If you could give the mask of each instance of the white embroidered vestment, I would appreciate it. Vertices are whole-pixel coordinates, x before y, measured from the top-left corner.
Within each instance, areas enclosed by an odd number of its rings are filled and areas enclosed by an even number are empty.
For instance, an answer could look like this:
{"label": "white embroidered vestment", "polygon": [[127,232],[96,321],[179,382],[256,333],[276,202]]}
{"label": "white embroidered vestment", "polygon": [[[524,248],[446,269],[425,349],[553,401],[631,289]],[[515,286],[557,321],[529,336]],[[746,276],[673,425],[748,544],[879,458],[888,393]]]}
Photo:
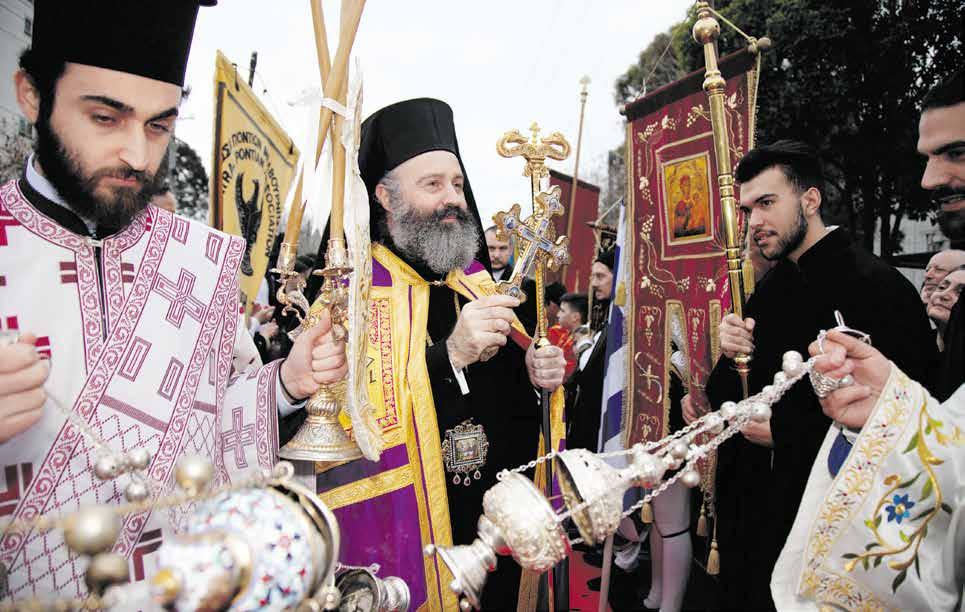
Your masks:
{"label": "white embroidered vestment", "polygon": [[962,610],[965,585],[965,384],[945,402],[941,404],[894,366],[877,404],[835,477],[830,474],[827,458],[839,429],[832,426],[815,462],[792,531],[772,574],[771,589],[777,610]]}
{"label": "white embroidered vestment", "polygon": [[[49,396],[40,423],[0,447],[0,518],[29,519],[40,514],[59,515],[76,511],[82,504],[121,504],[130,475],[102,482],[92,470],[102,451],[87,439],[56,404],[90,425],[116,455],[141,446],[153,457],[145,473],[163,492],[171,492],[173,468],[180,455],[201,454],[214,460],[219,482],[236,481],[273,465],[277,452],[276,362],[262,367],[244,326],[240,324],[237,273],[245,245],[242,240],[154,207],[142,211],[126,229],[99,242],[69,231],[41,213],[23,196],[15,180],[0,187],[0,325],[38,335],[38,348],[50,358],[51,372],[45,387]],[[69,552],[59,532],[5,533],[0,540],[0,561],[8,574],[8,591],[0,597],[22,598],[37,595],[77,596],[86,592],[82,577],[88,561]],[[153,554],[170,531],[177,529],[190,507],[126,516],[114,550],[128,557],[132,579],[139,580],[150,574]]]}

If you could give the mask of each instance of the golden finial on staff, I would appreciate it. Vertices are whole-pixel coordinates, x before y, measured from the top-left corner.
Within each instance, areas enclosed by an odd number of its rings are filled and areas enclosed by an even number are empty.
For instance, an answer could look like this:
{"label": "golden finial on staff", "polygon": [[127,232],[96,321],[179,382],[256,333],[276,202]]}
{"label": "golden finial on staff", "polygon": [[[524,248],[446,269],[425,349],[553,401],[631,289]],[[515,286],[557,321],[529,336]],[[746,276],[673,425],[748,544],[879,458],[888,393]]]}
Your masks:
{"label": "golden finial on staff", "polygon": [[[713,11],[706,2],[697,2],[697,20],[693,27],[693,37],[703,48],[706,68],[703,88],[708,97],[712,127],[725,241],[725,251],[733,312],[742,319],[745,302],[742,256],[743,244],[740,235],[734,192],[734,184],[724,104],[726,82],[719,70],[715,43],[720,34],[720,25],[713,15]],[[743,397],[748,397],[748,378],[752,357],[747,354],[739,354],[733,359],[742,384]]]}
{"label": "golden finial on staff", "polygon": [[517,130],[507,131],[497,143],[497,152],[504,157],[522,157],[526,160],[523,175],[530,178],[533,214],[523,222],[519,219],[520,209],[518,203],[508,212],[501,212],[493,217],[497,227],[497,235],[503,241],[514,235],[520,240],[521,256],[514,269],[509,281],[497,283],[497,290],[518,298],[522,295],[519,286],[531,267],[535,266],[537,325],[535,342],[537,347],[547,345],[547,324],[544,311],[544,265],[554,270],[569,261],[568,240],[565,236],[556,237],[551,217],[563,213],[559,187],[554,187],[543,193],[541,186],[542,179],[550,174],[544,163],[546,159],[564,160],[570,153],[570,144],[560,132],[554,132],[545,138],[540,138],[538,125],[534,121],[529,128],[532,135],[528,140]]}
{"label": "golden finial on staff", "polygon": [[565,160],[570,154],[570,144],[560,132],[552,132],[548,137],[540,138],[539,134],[540,129],[537,123],[533,122],[528,130],[533,134],[528,140],[517,130],[512,130],[505,133],[497,143],[497,152],[505,158],[522,156],[527,162],[522,175],[531,178],[532,195],[533,199],[540,190],[540,180],[544,177],[548,176],[549,172],[545,165],[546,157],[557,160]]}

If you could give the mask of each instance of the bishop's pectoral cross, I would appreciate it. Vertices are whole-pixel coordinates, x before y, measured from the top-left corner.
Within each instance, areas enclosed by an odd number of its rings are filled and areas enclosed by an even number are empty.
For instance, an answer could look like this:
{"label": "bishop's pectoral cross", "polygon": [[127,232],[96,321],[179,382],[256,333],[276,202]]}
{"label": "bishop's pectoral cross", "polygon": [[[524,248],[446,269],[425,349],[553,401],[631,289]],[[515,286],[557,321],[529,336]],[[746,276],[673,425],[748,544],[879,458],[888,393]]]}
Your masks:
{"label": "bishop's pectoral cross", "polygon": [[536,337],[537,346],[545,345],[547,324],[544,312],[544,266],[554,270],[569,262],[568,238],[564,236],[556,237],[552,217],[563,213],[560,187],[554,186],[547,191],[542,190],[541,181],[550,174],[544,163],[547,157],[561,161],[569,155],[570,145],[560,133],[555,132],[546,138],[540,138],[538,125],[534,122],[529,129],[533,135],[529,138],[522,136],[518,130],[507,131],[497,144],[497,152],[504,157],[522,157],[527,161],[522,174],[530,178],[533,203],[533,214],[525,220],[520,219],[521,208],[519,204],[514,204],[510,211],[497,213],[493,218],[496,224],[498,240],[507,240],[513,236],[520,242],[519,247],[520,256],[508,281],[500,281],[497,285],[497,291],[524,300],[525,296],[521,289],[521,283],[528,273],[533,269],[536,285],[537,330]]}

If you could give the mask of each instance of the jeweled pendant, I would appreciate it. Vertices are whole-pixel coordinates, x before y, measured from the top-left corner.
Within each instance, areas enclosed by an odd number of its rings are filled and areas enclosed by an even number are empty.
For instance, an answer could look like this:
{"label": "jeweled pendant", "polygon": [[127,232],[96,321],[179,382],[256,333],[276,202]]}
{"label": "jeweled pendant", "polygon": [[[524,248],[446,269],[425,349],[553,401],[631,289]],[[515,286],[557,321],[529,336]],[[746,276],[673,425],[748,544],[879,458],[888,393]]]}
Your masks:
{"label": "jeweled pendant", "polygon": [[455,474],[452,480],[452,482],[456,485],[462,484],[461,483],[461,479],[459,474]]}
{"label": "jeweled pendant", "polygon": [[479,470],[477,470],[479,469],[475,470],[473,474],[473,478],[476,480],[480,480],[481,478],[481,474]]}

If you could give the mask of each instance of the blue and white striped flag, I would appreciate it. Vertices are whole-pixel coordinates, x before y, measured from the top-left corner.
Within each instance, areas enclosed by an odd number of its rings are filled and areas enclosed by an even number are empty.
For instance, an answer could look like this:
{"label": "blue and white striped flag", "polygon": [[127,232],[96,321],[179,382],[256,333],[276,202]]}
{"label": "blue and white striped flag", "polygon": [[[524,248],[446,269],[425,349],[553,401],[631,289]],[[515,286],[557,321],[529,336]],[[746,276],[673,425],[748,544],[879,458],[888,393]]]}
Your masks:
{"label": "blue and white striped flag", "polygon": [[[626,207],[621,200],[615,248],[613,287],[607,328],[606,361],[603,388],[601,423],[599,446],[602,452],[610,452],[624,449],[622,424],[624,397],[627,385],[627,357],[624,334],[625,306],[629,280],[629,264],[623,254],[626,237]],[[624,458],[608,460],[615,468],[621,469],[627,465]]]}
{"label": "blue and white striped flag", "polygon": [[[623,428],[624,400],[627,389],[627,349],[624,335],[627,298],[630,279],[629,273],[632,256],[625,248],[627,235],[626,208],[621,200],[614,256],[614,282],[607,329],[606,364],[604,376],[600,435],[598,448],[604,453],[625,450]],[[640,533],[632,518],[624,518],[617,531],[631,543],[618,551],[614,561],[625,570],[635,565],[641,541],[647,532]],[[643,493],[638,487],[631,487],[624,495],[623,504],[624,510],[634,505]],[[620,456],[606,459],[613,468],[622,469],[628,466],[628,457]],[[604,574],[609,575],[610,558],[605,555]],[[609,587],[608,576],[605,581]]]}

